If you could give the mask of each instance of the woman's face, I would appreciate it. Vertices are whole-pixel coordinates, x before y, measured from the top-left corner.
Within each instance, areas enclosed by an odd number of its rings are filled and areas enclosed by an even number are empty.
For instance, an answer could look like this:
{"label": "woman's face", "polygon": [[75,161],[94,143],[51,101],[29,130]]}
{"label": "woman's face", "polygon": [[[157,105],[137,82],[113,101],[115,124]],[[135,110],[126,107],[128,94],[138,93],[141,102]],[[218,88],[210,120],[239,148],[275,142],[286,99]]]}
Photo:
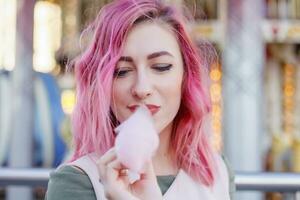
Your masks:
{"label": "woman's face", "polygon": [[167,127],[171,127],[173,121],[179,109],[181,98],[181,91],[183,75],[184,71],[182,58],[178,43],[172,32],[167,28],[156,23],[145,22],[134,27],[130,32],[125,42],[124,50],[120,59],[117,64],[113,84],[113,98],[112,109],[118,121],[122,122],[132,115],[136,108],[142,104],[146,105],[151,112],[153,117],[156,129],[160,133]]}

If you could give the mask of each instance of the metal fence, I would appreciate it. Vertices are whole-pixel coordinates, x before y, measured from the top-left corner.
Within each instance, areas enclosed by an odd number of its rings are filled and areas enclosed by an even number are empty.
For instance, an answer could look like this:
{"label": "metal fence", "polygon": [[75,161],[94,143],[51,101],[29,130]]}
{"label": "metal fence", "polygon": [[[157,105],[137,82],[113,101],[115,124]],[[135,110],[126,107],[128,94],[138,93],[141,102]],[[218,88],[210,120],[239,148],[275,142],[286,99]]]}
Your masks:
{"label": "metal fence", "polygon": [[[269,191],[286,192],[290,192],[294,193],[298,195],[300,190],[300,174],[296,173],[288,173],[266,172],[236,172],[235,177],[236,190],[241,191],[260,191],[265,192]],[[43,169],[39,168],[29,169],[18,169],[4,168],[0,168],[0,186],[16,185],[37,186],[47,186],[48,181],[50,172],[55,169]]]}

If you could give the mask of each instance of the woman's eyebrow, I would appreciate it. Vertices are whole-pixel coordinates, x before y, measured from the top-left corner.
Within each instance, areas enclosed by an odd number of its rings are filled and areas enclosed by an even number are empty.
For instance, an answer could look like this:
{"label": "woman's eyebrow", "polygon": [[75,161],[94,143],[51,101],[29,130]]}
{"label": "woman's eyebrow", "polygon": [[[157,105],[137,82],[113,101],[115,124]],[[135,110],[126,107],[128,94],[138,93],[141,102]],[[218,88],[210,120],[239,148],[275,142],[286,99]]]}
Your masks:
{"label": "woman's eyebrow", "polygon": [[172,54],[166,51],[161,51],[159,52],[155,52],[147,56],[147,59],[152,59],[160,56],[167,55],[173,57],[174,57]]}
{"label": "woman's eyebrow", "polygon": [[[155,52],[147,56],[147,58],[148,60],[153,59],[157,57],[166,55],[168,56],[175,57],[172,54],[166,51],[162,51],[158,52]],[[133,58],[129,56],[121,56],[119,60],[117,61],[132,62],[133,62]]]}
{"label": "woman's eyebrow", "polygon": [[127,56],[124,56],[120,57],[119,61],[132,62],[133,62],[133,59],[131,57]]}

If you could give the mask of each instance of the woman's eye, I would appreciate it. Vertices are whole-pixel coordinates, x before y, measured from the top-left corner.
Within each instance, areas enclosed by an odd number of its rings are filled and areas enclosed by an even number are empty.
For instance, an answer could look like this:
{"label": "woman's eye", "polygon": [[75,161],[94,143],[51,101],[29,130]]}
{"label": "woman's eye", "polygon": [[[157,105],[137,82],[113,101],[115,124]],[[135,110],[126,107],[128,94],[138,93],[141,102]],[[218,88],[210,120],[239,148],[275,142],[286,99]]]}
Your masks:
{"label": "woman's eye", "polygon": [[128,69],[116,69],[114,73],[114,77],[120,78],[126,76],[126,74],[127,74],[132,70]]}
{"label": "woman's eye", "polygon": [[158,64],[160,65],[155,65],[151,67],[157,71],[162,72],[170,70],[172,68],[172,64]]}

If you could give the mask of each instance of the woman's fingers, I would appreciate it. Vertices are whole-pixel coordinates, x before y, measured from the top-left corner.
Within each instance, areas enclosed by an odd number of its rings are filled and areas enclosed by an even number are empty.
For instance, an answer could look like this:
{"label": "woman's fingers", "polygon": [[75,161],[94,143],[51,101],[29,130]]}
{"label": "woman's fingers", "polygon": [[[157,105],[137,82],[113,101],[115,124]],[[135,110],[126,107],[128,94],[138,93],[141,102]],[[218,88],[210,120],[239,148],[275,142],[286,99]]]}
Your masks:
{"label": "woman's fingers", "polygon": [[129,175],[129,169],[124,169],[126,168],[119,170],[119,175],[120,177],[124,177]]}
{"label": "woman's fingers", "polygon": [[155,176],[154,168],[152,162],[153,161],[148,161],[145,165],[145,169],[144,174],[143,172],[140,176],[141,179],[156,179],[156,174]]}
{"label": "woman's fingers", "polygon": [[118,179],[120,179],[127,185],[129,181],[128,180],[128,174],[129,170],[124,167],[117,159],[116,153],[114,148],[112,148],[106,152],[97,162],[98,169],[99,173],[99,176],[101,180],[101,182],[105,182],[109,181],[110,182],[115,181]]}
{"label": "woman's fingers", "polygon": [[117,158],[116,153],[114,148],[112,148],[103,155],[96,163],[98,168],[100,180],[104,187],[105,195],[111,199],[120,199],[137,200],[137,198],[133,196],[130,192],[130,186],[128,174],[129,172],[127,168],[121,164],[121,163]]}
{"label": "woman's fingers", "polygon": [[112,148],[106,152],[97,162],[98,171],[99,173],[100,179],[105,179],[106,170],[108,163],[109,163],[115,160],[116,159],[116,155],[115,150],[116,149]]}
{"label": "woman's fingers", "polygon": [[112,148],[108,150],[97,162],[97,164],[102,165],[107,165],[107,163],[111,162],[111,161],[116,159],[116,155],[115,148]]}
{"label": "woman's fingers", "polygon": [[115,181],[119,176],[119,172],[123,167],[120,162],[116,159],[115,160],[107,164],[106,171],[106,176],[109,181]]}

